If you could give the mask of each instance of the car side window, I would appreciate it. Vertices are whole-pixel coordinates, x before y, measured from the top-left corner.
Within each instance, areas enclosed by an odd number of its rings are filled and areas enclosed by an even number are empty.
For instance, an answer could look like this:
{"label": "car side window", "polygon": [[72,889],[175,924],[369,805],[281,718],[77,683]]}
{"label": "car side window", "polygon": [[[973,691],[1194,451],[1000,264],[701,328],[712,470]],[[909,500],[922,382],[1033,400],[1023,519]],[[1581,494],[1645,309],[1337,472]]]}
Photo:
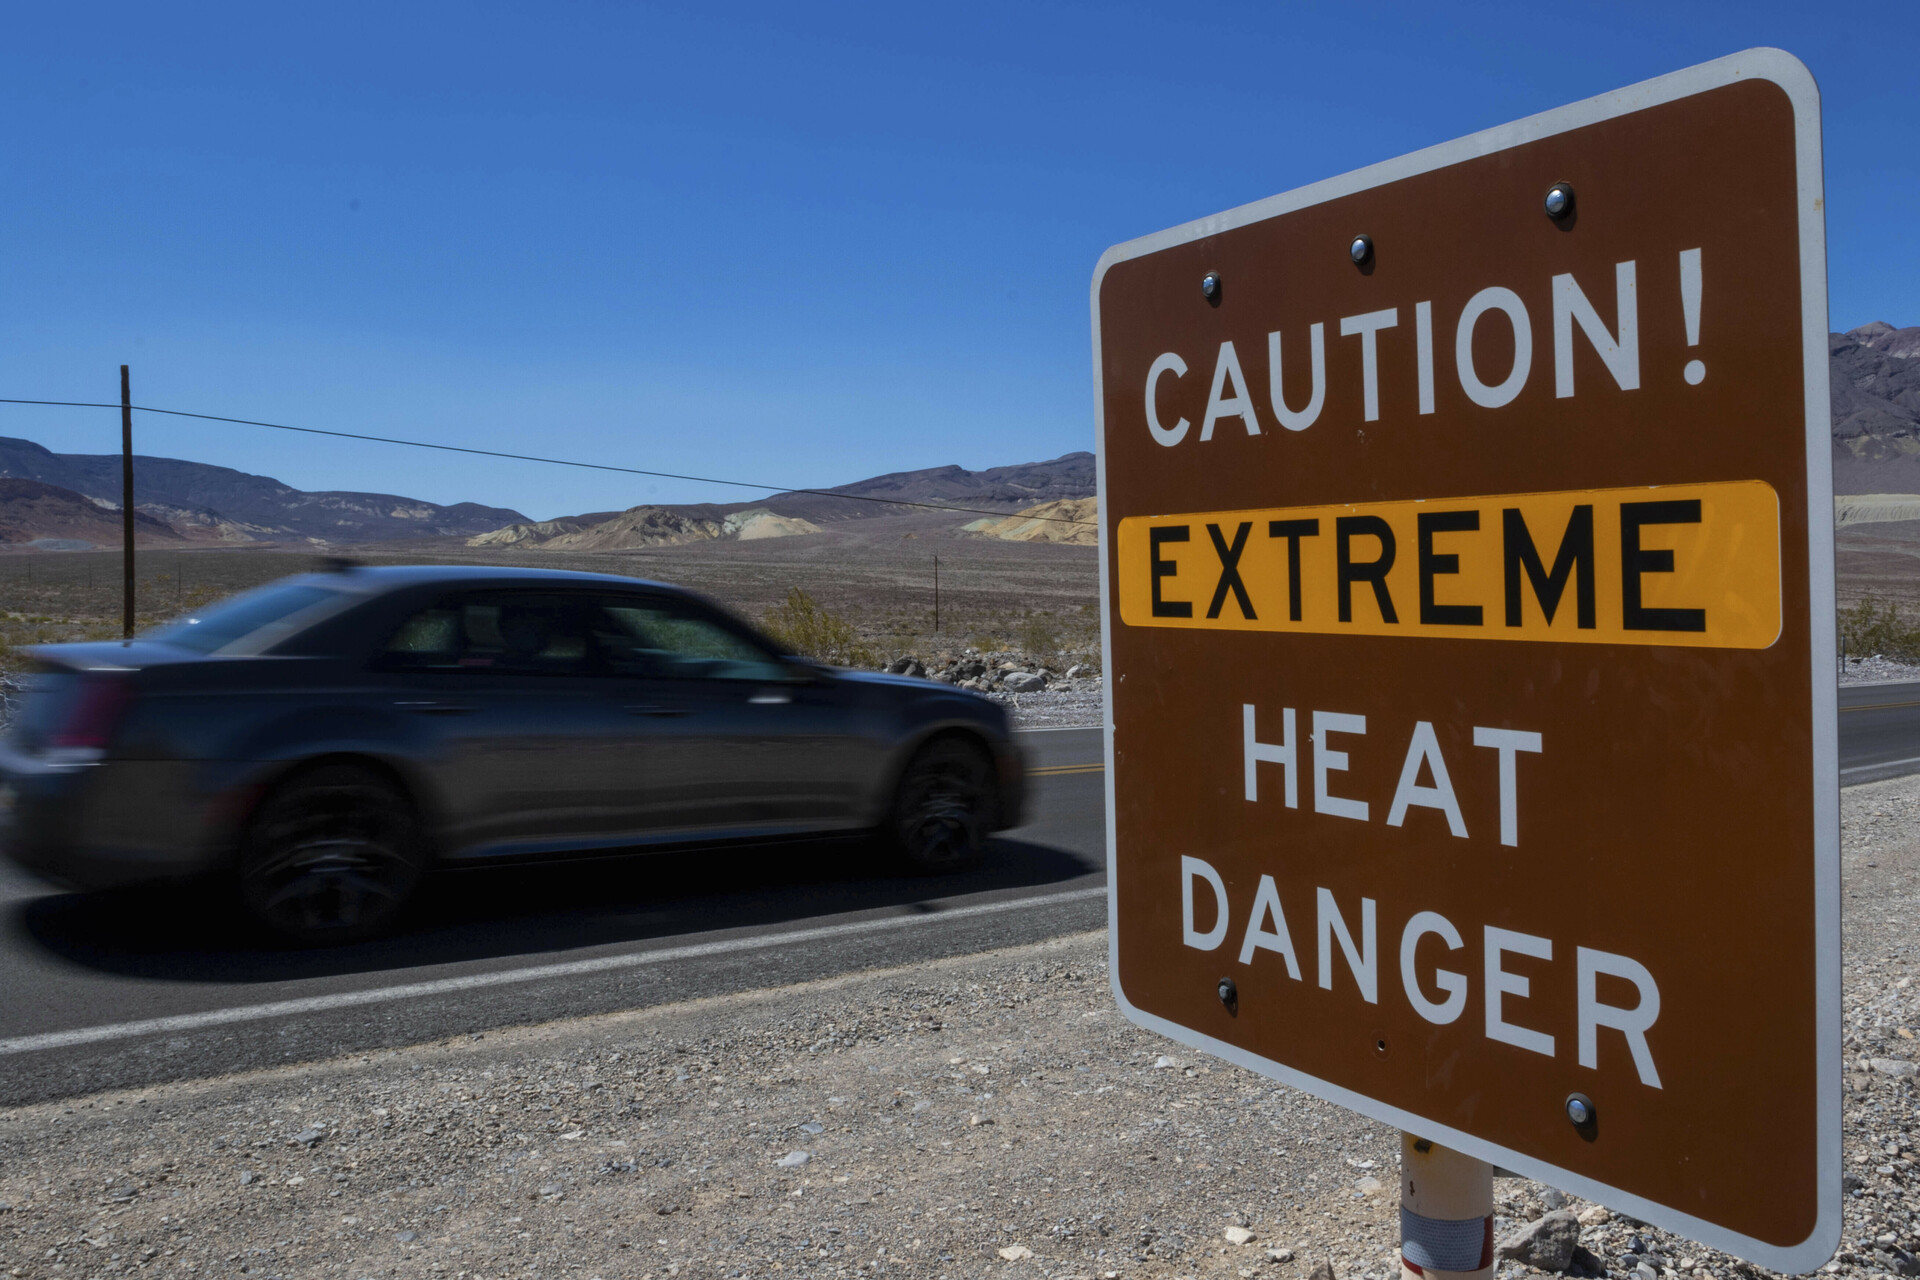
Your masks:
{"label": "car side window", "polygon": [[664,678],[765,682],[790,681],[793,672],[776,656],[691,605],[668,597],[619,596],[598,598],[588,609],[588,628],[610,674]]}
{"label": "car side window", "polygon": [[579,607],[565,595],[525,593],[487,593],[444,600],[407,618],[384,646],[380,665],[389,669],[520,674],[587,675],[591,658]]}

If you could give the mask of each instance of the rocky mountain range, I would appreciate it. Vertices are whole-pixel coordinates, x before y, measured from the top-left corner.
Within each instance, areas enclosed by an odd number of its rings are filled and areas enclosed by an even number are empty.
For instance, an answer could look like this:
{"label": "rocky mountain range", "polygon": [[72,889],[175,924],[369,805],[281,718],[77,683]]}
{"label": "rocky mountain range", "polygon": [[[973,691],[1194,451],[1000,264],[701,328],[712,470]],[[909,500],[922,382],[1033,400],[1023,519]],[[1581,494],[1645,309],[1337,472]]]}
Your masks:
{"label": "rocky mountain range", "polygon": [[[1096,485],[1093,454],[1081,451],[1050,460],[972,471],[954,465],[888,474],[825,490],[790,492],[739,504],[645,505],[622,512],[599,512],[544,521],[515,523],[468,539],[468,546],[553,550],[619,550],[711,540],[750,540],[818,532],[823,524],[913,511],[912,502],[1013,513],[1064,500],[1091,502]],[[1027,520],[1026,527],[1049,522]]]}
{"label": "rocky mountain range", "polygon": [[886,506],[874,499],[1015,511],[1054,500],[1093,497],[1097,488],[1094,454],[1078,450],[1050,460],[997,467],[975,472],[953,465],[913,471],[891,473],[817,492],[792,493],[727,508],[729,512],[757,505],[779,515],[796,516],[817,522],[882,514],[897,514],[908,508]]}
{"label": "rocky mountain range", "polygon": [[[135,455],[135,511],[171,527],[186,541],[237,543],[272,541],[334,545],[429,536],[469,536],[528,518],[517,511],[469,503],[445,506],[390,494],[337,491],[306,492],[273,479],[219,466],[162,457]],[[117,514],[121,495],[120,455],[58,454],[26,439],[0,437],[0,477],[36,481],[94,501]],[[18,523],[9,501],[0,518]],[[102,545],[118,546],[118,529]]]}
{"label": "rocky mountain range", "polygon": [[[120,513],[71,490],[29,479],[0,478],[0,544],[38,544],[49,550],[76,550],[121,545],[122,523]],[[135,538],[137,547],[186,545],[188,539],[172,525],[135,508]]]}
{"label": "rocky mountain range", "polygon": [[1063,499],[1037,504],[1005,518],[982,517],[962,526],[967,533],[1010,541],[1043,542],[1093,546],[1098,542],[1098,503],[1095,497]]}
{"label": "rocky mountain range", "polygon": [[713,540],[752,540],[819,532],[820,526],[802,518],[778,515],[762,507],[736,512],[717,519],[691,516],[671,508],[642,505],[624,512],[595,514],[534,523],[518,523],[468,539],[468,546],[577,551],[621,550]]}
{"label": "rocky mountain range", "polygon": [[[477,547],[609,550],[708,540],[788,536],[813,532],[831,522],[912,511],[895,503],[924,503],[1008,514],[970,521],[967,531],[1002,539],[1082,542],[1091,538],[1091,529],[1032,518],[1041,514],[1083,518],[1096,492],[1094,455],[1081,451],[1042,461],[970,471],[955,465],[891,473],[819,491],[790,492],[732,504],[649,505],[535,522],[515,510],[465,503],[446,506],[390,494],[299,490],[275,479],[203,463],[149,456],[135,457],[138,538],[179,544],[287,542],[337,546],[428,537],[458,537]],[[1920,329],[1877,322],[1829,336],[1834,490],[1844,496],[1875,495],[1875,502],[1847,504],[1843,523],[1885,521],[1915,504],[1888,503],[1880,495],[1920,495]],[[118,546],[119,456],[55,453],[29,440],[0,437],[0,542]]]}
{"label": "rocky mountain range", "polygon": [[1877,321],[1843,334],[1831,334],[1829,344],[1833,442],[1834,493],[1838,494],[1920,494],[1920,326],[1901,329]]}
{"label": "rocky mountain range", "polygon": [[[898,500],[1011,512],[1053,500],[1091,496],[1095,487],[1093,454],[1079,451],[1053,460],[971,471],[955,466],[886,474],[827,490],[785,493],[736,504],[645,506],[534,522],[519,511],[467,503],[445,506],[397,495],[346,491],[301,491],[276,479],[203,463],[145,455],[135,456],[137,538],[192,544],[301,543],[332,547],[429,537],[466,539],[472,546],[587,550],[618,549],[705,540],[780,537],[817,531],[823,522],[899,513]],[[0,479],[33,483],[0,488],[0,543],[41,544],[47,549],[119,546],[119,455],[60,454],[26,439],[0,437]]]}

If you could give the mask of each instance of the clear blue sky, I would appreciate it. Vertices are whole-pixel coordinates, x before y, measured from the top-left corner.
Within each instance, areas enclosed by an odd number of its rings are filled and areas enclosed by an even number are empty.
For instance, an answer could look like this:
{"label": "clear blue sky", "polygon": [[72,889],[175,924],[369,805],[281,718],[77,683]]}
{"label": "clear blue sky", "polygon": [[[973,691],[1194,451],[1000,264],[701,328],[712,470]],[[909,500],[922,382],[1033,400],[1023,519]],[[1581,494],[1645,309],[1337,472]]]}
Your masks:
{"label": "clear blue sky", "polygon": [[[10,11],[0,79],[0,396],[112,399],[120,362],[133,365],[137,402],[804,486],[951,462],[978,469],[1092,446],[1087,282],[1108,244],[1752,45],[1776,44],[1800,55],[1823,86],[1833,326],[1920,323],[1920,12],[1910,6],[1719,4],[1068,5],[1027,2],[944,6],[517,4],[19,6]],[[138,448],[271,474],[302,488],[356,488],[513,506],[540,517],[654,501],[735,500],[750,494],[145,417]],[[117,449],[115,414],[0,407],[0,429],[67,452]]]}

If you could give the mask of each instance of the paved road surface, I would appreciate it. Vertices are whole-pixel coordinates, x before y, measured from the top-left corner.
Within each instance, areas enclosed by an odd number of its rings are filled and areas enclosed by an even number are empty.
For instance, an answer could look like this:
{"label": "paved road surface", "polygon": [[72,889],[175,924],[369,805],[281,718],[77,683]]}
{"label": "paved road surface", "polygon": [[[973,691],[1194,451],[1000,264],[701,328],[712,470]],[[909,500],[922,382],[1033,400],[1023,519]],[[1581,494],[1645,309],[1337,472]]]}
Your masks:
{"label": "paved road surface", "polygon": [[1846,686],[1839,689],[1841,778],[1843,786],[1920,772],[1920,681],[1888,684]]}
{"label": "paved road surface", "polygon": [[[400,938],[323,953],[264,949],[236,930],[216,906],[180,894],[68,895],[54,893],[0,866],[0,1104],[221,1072],[778,984],[1042,939],[1104,923],[1103,771],[1097,730],[1056,730],[1025,734],[1036,769],[1032,822],[997,842],[985,866],[967,875],[927,879],[896,876],[866,848],[850,844],[788,845],[707,859],[638,858],[554,868],[463,873],[437,882],[431,908]],[[1842,780],[1848,784],[1920,771],[1920,683],[1842,688],[1840,726]]]}
{"label": "paved road surface", "polygon": [[423,918],[398,938],[320,952],[264,949],[209,904],[180,893],[59,894],[0,864],[0,1105],[384,1047],[499,1027],[674,1001],[1039,940],[1104,924],[1104,779],[1098,730],[1057,730],[1023,734],[1036,775],[1029,824],[998,839],[983,867],[961,876],[901,877],[864,844],[788,844],[720,857],[641,857],[533,869],[466,872],[439,879]]}

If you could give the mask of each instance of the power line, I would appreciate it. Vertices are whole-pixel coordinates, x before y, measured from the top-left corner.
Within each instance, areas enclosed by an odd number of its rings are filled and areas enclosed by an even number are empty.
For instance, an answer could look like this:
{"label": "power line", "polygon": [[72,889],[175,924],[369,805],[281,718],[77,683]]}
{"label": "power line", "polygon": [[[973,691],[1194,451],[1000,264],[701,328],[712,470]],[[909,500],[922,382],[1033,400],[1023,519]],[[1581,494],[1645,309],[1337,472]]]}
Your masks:
{"label": "power line", "polygon": [[[1020,514],[901,499],[890,499],[826,490],[767,485],[759,483],[673,473],[436,443],[289,425],[178,410],[136,405],[131,408],[140,412],[326,436],[498,458],[761,490],[779,494],[801,494],[958,513],[1005,517]],[[85,402],[0,398],[0,404],[121,409],[119,403]],[[1097,525],[1097,521],[1034,515],[1027,519],[1081,525]]]}

